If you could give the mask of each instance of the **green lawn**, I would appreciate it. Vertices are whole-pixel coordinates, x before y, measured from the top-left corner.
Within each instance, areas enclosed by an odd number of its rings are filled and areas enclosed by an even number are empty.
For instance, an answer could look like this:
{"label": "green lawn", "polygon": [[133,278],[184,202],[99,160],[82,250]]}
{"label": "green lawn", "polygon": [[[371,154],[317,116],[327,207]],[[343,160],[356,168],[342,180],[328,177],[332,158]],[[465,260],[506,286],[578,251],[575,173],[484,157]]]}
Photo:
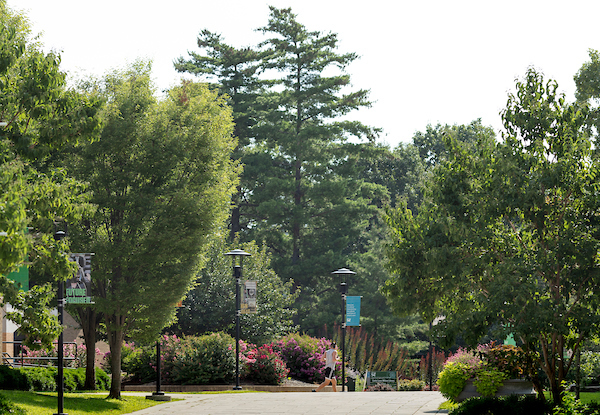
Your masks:
{"label": "green lawn", "polygon": [[[76,393],[66,393],[64,396],[64,411],[70,415],[104,415],[109,414],[113,415],[129,413],[159,404],[160,403],[147,399],[143,396],[125,396],[120,400],[106,399],[108,393],[92,393],[88,394]],[[3,390],[0,392],[10,400],[26,410],[28,415],[47,415],[57,413],[57,393],[42,393],[8,390]]]}

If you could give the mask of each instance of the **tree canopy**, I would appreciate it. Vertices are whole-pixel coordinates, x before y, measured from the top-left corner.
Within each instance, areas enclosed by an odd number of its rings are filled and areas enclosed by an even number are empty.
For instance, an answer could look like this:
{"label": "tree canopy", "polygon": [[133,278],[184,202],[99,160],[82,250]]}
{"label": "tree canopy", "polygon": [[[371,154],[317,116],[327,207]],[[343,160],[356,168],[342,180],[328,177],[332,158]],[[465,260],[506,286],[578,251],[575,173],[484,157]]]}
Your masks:
{"label": "tree canopy", "polygon": [[[0,5],[0,119],[5,125],[0,126],[0,237],[0,290],[4,303],[10,303],[17,311],[8,315],[18,324],[28,343],[39,340],[47,347],[60,331],[56,318],[50,315],[49,303],[54,293],[49,282],[67,278],[72,270],[67,256],[69,240],[54,241],[55,221],[75,222],[80,218],[86,205],[83,184],[71,178],[55,159],[62,149],[92,138],[100,125],[96,114],[101,103],[91,96],[67,88],[64,74],[59,70],[60,57],[54,53],[45,53],[39,43],[33,41],[28,23],[24,17],[9,10],[3,0]],[[28,292],[20,292],[5,275],[21,266],[28,266],[46,278]]]}
{"label": "tree canopy", "polygon": [[78,173],[89,181],[93,195],[91,200],[97,207],[95,214],[86,220],[80,242],[94,252],[94,277],[96,309],[104,315],[107,335],[111,351],[112,382],[110,396],[120,397],[120,350],[125,337],[148,342],[173,320],[177,303],[184,297],[205,257],[210,235],[227,216],[230,198],[237,182],[238,167],[229,157],[236,143],[232,136],[231,112],[222,99],[204,85],[187,82],[170,90],[165,100],[156,101],[150,81],[150,66],[142,61],[125,70],[108,74],[101,85],[107,103],[104,113],[104,125],[99,139],[83,148],[78,163]]}
{"label": "tree canopy", "polygon": [[459,334],[472,345],[490,330],[502,339],[511,332],[526,349],[540,352],[539,362],[550,383],[555,401],[559,403],[561,383],[574,359],[564,357],[567,349],[576,351],[583,339],[590,336],[599,322],[597,286],[600,282],[598,215],[598,165],[591,160],[591,143],[583,128],[587,116],[577,105],[566,103],[553,81],[545,81],[540,73],[530,68],[522,81],[517,82],[516,94],[510,94],[503,116],[505,131],[501,143],[476,146],[477,151],[461,149],[452,138],[447,140],[448,158],[435,169],[423,204],[416,215],[404,207],[391,212],[388,219],[394,238],[389,250],[389,267],[395,274],[383,289],[395,310],[400,313],[420,312],[428,322],[443,315],[436,327],[442,339],[450,342]]}

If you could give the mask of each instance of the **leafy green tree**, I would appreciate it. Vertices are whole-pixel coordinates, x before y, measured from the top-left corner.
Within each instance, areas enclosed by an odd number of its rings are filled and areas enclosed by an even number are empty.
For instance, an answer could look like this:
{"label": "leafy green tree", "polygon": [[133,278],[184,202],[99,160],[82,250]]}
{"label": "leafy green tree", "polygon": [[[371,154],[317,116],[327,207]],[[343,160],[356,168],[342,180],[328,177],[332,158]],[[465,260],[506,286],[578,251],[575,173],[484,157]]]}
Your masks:
{"label": "leafy green tree", "polygon": [[[179,57],[174,64],[176,70],[206,77],[217,81],[216,86],[220,93],[226,95],[228,104],[232,107],[234,124],[234,135],[238,140],[238,144],[232,155],[232,159],[239,160],[246,165],[251,165],[255,164],[254,152],[248,150],[254,143],[252,129],[257,123],[263,107],[261,97],[265,87],[269,85],[270,81],[259,78],[261,67],[261,60],[266,56],[265,52],[255,50],[250,47],[235,48],[225,43],[221,36],[207,30],[202,30],[197,39],[198,46],[204,53],[189,52],[189,60]],[[234,240],[236,235],[243,229],[247,228],[248,215],[247,210],[251,209],[248,201],[249,195],[253,190],[251,186],[255,179],[253,173],[256,169],[245,169],[240,178],[240,183],[233,197],[230,224],[230,241]]]}
{"label": "leafy green tree", "polygon": [[239,247],[250,254],[243,262],[243,280],[257,281],[257,314],[242,314],[240,321],[242,338],[252,343],[261,344],[288,333],[297,329],[292,320],[296,312],[292,307],[298,293],[292,294],[293,281],[283,283],[270,267],[270,256],[264,247],[259,247],[253,242],[233,245],[226,242],[224,234],[216,234],[207,255],[209,260],[196,279],[194,288],[189,292],[183,302],[183,307],[178,310],[176,324],[169,329],[180,334],[195,335],[209,332],[224,331],[235,336],[235,281],[232,275],[232,265],[231,258],[223,254]]}
{"label": "leafy green tree", "polygon": [[590,61],[583,64],[574,77],[576,85],[576,95],[577,102],[588,107],[588,117],[587,124],[589,133],[595,136],[595,149],[594,153],[597,158],[598,144],[598,134],[600,131],[600,106],[597,104],[600,97],[600,53],[596,50],[590,49],[589,52]]}
{"label": "leafy green tree", "polygon": [[[3,303],[10,303],[17,310],[7,316],[20,326],[20,330],[31,347],[41,347],[31,342],[38,340],[48,348],[61,330],[55,317],[50,314],[50,301],[55,293],[50,283],[70,276],[71,267],[66,254],[69,250],[69,239],[58,242],[53,239],[55,220],[74,222],[80,218],[85,205],[84,186],[67,175],[64,169],[51,162],[65,146],[74,145],[93,136],[98,127],[97,111],[100,103],[88,96],[66,88],[65,75],[59,69],[60,56],[43,52],[40,44],[32,41],[29,25],[25,18],[7,8],[5,1],[0,0],[0,123],[0,201],[0,291]],[[20,292],[5,275],[21,266],[28,266],[40,274],[46,278],[26,293]]]}
{"label": "leafy green tree", "polygon": [[385,285],[384,292],[395,310],[400,313],[420,312],[427,322],[439,315],[445,318],[435,326],[444,340],[451,342],[459,334],[472,345],[491,330],[501,339],[511,332],[526,349],[540,352],[539,364],[548,379],[555,403],[560,403],[561,385],[575,357],[567,357],[567,349],[576,352],[583,340],[591,335],[599,322],[597,287],[600,277],[597,255],[600,245],[598,226],[598,164],[590,162],[591,143],[584,131],[585,114],[557,93],[557,84],[552,81],[544,82],[543,77],[533,69],[529,69],[524,80],[517,83],[517,94],[510,94],[503,116],[505,131],[501,144],[476,146],[477,151],[462,148],[450,139],[447,160],[436,168],[424,202],[416,216],[404,207],[390,213],[389,222],[393,240],[389,253],[389,265],[395,276]]}
{"label": "leafy green tree", "polygon": [[417,147],[422,160],[426,163],[427,167],[431,167],[436,165],[443,161],[447,157],[448,151],[445,142],[445,137],[452,137],[457,143],[470,148],[483,142],[485,143],[495,141],[495,133],[491,127],[483,126],[480,118],[467,125],[445,125],[437,124],[436,126],[428,125],[425,132],[418,132],[412,137],[413,145]]}
{"label": "leafy green tree", "polygon": [[129,337],[143,342],[155,339],[161,329],[173,321],[176,305],[189,289],[208,247],[209,235],[226,217],[232,192],[235,188],[239,169],[229,158],[236,143],[232,136],[231,114],[224,101],[208,90],[206,86],[187,82],[169,91],[167,98],[157,103],[150,79],[150,65],[139,61],[126,71],[110,73],[102,83],[107,102],[102,133],[98,140],[86,146],[81,153],[79,173],[89,181],[97,209],[84,228],[94,259],[95,298],[97,310],[103,314],[111,353],[112,384],[109,397],[120,397],[121,349],[123,341]]}

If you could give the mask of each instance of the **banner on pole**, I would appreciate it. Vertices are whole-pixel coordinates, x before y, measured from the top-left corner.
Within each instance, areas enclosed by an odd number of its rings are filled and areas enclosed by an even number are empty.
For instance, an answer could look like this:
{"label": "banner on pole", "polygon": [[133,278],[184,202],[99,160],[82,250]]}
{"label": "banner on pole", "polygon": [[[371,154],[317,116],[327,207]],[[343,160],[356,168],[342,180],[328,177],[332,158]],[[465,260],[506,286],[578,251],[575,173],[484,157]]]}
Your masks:
{"label": "banner on pole", "polygon": [[257,281],[245,281],[241,304],[241,313],[246,314],[257,313]]}
{"label": "banner on pole", "polygon": [[69,260],[77,263],[77,270],[74,277],[66,281],[65,285],[66,289],[65,296],[65,303],[70,304],[92,304],[93,302],[91,296],[91,257],[95,254],[91,253],[70,253]]}
{"label": "banner on pole", "polygon": [[361,296],[346,296],[346,326],[360,326],[360,312]]}

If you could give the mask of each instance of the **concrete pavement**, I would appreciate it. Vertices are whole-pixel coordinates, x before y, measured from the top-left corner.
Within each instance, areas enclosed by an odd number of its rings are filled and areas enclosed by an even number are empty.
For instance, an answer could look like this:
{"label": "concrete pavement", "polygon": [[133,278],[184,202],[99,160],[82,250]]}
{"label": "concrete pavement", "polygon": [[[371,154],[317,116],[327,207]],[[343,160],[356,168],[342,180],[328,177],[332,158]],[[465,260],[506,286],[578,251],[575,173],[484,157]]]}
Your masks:
{"label": "concrete pavement", "polygon": [[[438,410],[439,405],[445,400],[439,392],[420,391],[422,392],[358,392],[336,393],[330,392],[308,393],[289,392],[271,393],[239,393],[217,394],[169,394],[175,399],[181,398],[185,400],[166,403],[132,413],[136,415],[197,415],[298,415],[341,414],[364,415],[370,414],[385,415],[391,414],[402,415],[443,414],[448,412]],[[122,395],[131,394],[126,392]]]}

